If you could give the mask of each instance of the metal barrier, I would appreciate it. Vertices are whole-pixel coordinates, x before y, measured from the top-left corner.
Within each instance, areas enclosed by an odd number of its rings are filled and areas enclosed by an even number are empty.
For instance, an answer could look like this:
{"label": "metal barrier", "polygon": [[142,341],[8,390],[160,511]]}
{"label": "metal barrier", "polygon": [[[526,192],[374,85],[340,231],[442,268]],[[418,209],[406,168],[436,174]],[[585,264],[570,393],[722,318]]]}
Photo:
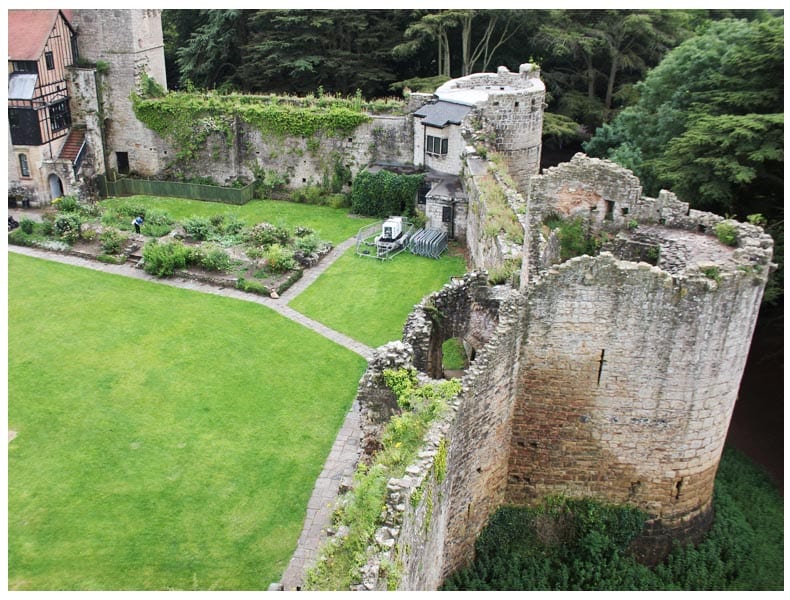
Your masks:
{"label": "metal barrier", "polygon": [[442,230],[428,228],[417,231],[411,238],[409,245],[409,249],[413,254],[438,259],[447,248],[448,244],[448,240],[447,233]]}

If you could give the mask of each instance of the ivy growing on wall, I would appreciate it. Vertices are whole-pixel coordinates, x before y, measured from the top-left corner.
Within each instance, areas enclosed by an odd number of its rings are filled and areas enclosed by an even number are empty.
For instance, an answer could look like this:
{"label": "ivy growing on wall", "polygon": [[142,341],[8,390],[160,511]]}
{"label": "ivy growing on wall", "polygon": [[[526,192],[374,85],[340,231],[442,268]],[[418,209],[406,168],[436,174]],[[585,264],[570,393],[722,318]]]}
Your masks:
{"label": "ivy growing on wall", "polygon": [[352,211],[357,214],[384,218],[389,216],[413,213],[413,207],[417,192],[424,178],[424,174],[403,175],[384,170],[373,173],[365,170],[360,172],[353,181],[351,195]]}
{"label": "ivy growing on wall", "polygon": [[331,135],[350,132],[371,118],[350,102],[344,102],[340,99],[333,103],[318,104],[307,99],[281,98],[274,96],[247,96],[236,94],[222,95],[211,93],[171,92],[159,98],[149,94],[131,94],[133,108],[138,119],[148,127],[178,147],[177,160],[191,160],[202,147],[211,133],[223,133],[226,137],[228,144],[232,144],[233,124],[236,120],[251,125],[266,135],[287,136],[308,138],[319,133]]}

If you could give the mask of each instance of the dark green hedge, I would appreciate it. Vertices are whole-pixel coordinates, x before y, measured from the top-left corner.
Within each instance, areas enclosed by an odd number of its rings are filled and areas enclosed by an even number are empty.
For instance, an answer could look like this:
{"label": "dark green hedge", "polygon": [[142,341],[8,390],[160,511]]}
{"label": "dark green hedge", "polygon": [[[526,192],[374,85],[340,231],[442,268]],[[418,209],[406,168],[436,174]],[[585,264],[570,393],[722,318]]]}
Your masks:
{"label": "dark green hedge", "polygon": [[416,194],[424,178],[424,174],[402,175],[384,170],[373,173],[365,171],[360,172],[353,181],[351,194],[352,210],[355,214],[385,218],[394,215],[413,214]]}
{"label": "dark green hedge", "polygon": [[472,566],[448,577],[443,588],[447,590],[783,590],[783,498],[763,471],[738,452],[727,449],[722,458],[714,492],[715,519],[711,529],[699,546],[677,546],[664,562],[652,570],[636,562],[626,551],[629,542],[641,529],[642,517],[634,509],[601,505],[590,500],[555,499],[538,508],[504,507],[492,516],[489,526],[479,537],[476,547],[476,559]]}

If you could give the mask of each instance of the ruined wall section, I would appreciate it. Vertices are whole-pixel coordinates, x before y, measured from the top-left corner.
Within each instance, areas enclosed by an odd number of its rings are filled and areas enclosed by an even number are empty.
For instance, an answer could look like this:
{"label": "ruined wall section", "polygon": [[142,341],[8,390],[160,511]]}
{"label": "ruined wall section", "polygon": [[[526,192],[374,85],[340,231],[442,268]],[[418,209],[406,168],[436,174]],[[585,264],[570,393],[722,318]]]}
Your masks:
{"label": "ruined wall section", "polygon": [[393,397],[383,386],[380,374],[386,367],[420,365],[431,342],[441,331],[456,336],[469,332],[487,340],[462,380],[462,391],[450,404],[449,411],[432,426],[416,462],[408,467],[403,478],[389,480],[385,520],[374,536],[377,550],[363,569],[362,589],[387,589],[387,573],[396,565],[399,590],[436,590],[446,576],[473,558],[475,539],[487,523],[489,515],[503,502],[507,479],[510,430],[519,340],[518,321],[521,310],[519,293],[502,287],[487,289],[485,274],[472,273],[429,296],[417,307],[404,328],[404,341],[391,343],[378,350],[361,382],[358,396],[363,416],[363,436],[381,426],[374,424],[392,412]]}
{"label": "ruined wall section", "polygon": [[659,555],[668,549],[672,535],[688,535],[692,539],[706,529],[710,513],[714,479],[736,398],[767,274],[735,268],[722,270],[717,281],[693,266],[677,277],[648,264],[619,261],[608,253],[595,257],[578,257],[549,270],[530,287],[524,324],[506,502],[527,505],[549,495],[583,496],[639,506],[652,517],[644,556]]}
{"label": "ruined wall section", "polygon": [[273,172],[285,179],[284,190],[296,190],[311,185],[321,185],[326,178],[331,178],[338,166],[344,167],[350,174],[349,180],[342,183],[347,192],[354,176],[372,162],[403,164],[411,161],[412,132],[408,116],[372,115],[371,121],[363,124],[350,133],[331,135],[321,134],[308,138],[264,134],[256,128],[237,119],[232,123],[230,141],[223,131],[217,130],[211,134],[194,159],[188,161],[174,160],[179,149],[147,128],[149,134],[156,136],[161,168],[154,175],[164,176],[176,172],[185,177],[210,177],[220,184],[231,184],[235,179],[255,180],[255,172]]}
{"label": "ruined wall section", "polygon": [[493,204],[486,201],[487,196],[492,190],[503,195],[509,208],[525,232],[527,224],[527,204],[525,200],[506,177],[497,172],[496,167],[476,154],[470,153],[466,158],[466,167],[463,174],[463,182],[468,198],[466,241],[473,269],[497,270],[502,269],[508,261],[522,262],[522,267],[529,261],[529,255],[523,252],[523,246],[516,243],[500,230],[492,231],[490,223],[494,220],[491,214],[495,209]]}

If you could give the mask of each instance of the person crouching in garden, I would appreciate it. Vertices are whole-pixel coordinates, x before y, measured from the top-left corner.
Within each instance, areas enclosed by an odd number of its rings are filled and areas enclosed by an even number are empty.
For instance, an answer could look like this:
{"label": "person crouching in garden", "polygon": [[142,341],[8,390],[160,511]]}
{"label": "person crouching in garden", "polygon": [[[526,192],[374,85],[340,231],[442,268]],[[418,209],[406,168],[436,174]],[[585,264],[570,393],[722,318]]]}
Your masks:
{"label": "person crouching in garden", "polygon": [[144,221],[142,216],[137,216],[132,222],[132,223],[137,234],[141,233],[141,227]]}

